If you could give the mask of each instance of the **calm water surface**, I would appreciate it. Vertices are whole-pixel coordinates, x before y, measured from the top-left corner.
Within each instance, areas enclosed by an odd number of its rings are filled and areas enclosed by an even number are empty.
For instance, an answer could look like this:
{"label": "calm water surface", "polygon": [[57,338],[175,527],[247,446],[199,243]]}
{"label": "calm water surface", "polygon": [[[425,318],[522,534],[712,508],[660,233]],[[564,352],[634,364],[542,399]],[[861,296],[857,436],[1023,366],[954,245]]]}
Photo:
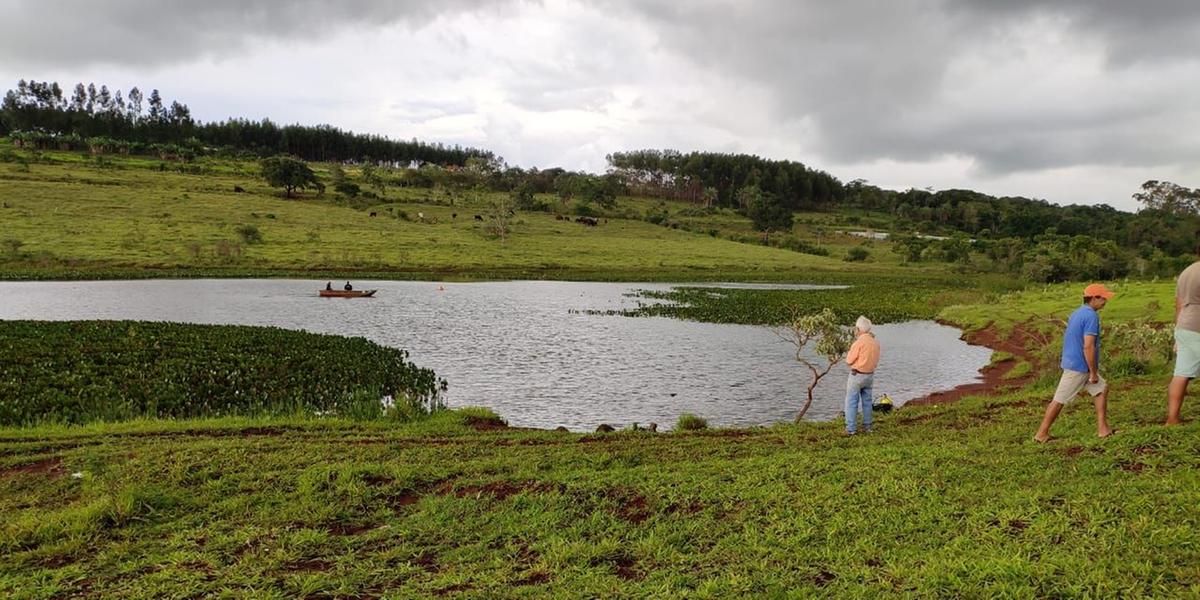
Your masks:
{"label": "calm water surface", "polygon": [[[668,289],[666,284],[592,283],[534,281],[442,284],[426,282],[355,282],[356,289],[379,289],[376,299],[328,299],[315,296],[325,281],[279,280],[155,280],[99,282],[0,282],[0,319],[130,319],[215,324],[271,325],[320,333],[361,336],[385,345],[408,350],[414,363],[433,369],[449,382],[448,404],[488,406],[517,426],[590,430],[600,423],[622,426],[633,422],[672,425],[680,413],[693,412],[720,426],[768,424],[791,419],[803,399],[806,371],[793,360],[793,348],[762,327],[697,323],[669,319],[587,315],[579,311],[632,308],[637,302],[625,294],[637,289]],[[876,376],[875,395],[888,393],[898,402],[978,380],[978,370],[989,362],[991,351],[959,340],[960,331],[926,320],[876,327],[884,355]],[[831,419],[840,415],[846,372],[841,366],[823,380],[808,416],[814,419]]]}

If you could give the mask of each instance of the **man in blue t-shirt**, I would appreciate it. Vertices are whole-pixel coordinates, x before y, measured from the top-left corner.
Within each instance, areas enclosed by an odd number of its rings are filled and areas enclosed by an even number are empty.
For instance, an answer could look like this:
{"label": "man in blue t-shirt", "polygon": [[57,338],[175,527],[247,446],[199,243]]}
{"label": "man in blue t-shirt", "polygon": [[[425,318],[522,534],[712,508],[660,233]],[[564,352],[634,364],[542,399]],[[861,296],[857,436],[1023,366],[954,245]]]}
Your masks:
{"label": "man in blue t-shirt", "polygon": [[1114,433],[1107,423],[1107,383],[1099,374],[1100,351],[1101,347],[1099,312],[1115,294],[1100,284],[1090,284],[1084,290],[1083,304],[1069,318],[1065,332],[1061,363],[1063,371],[1059,384],[1053,399],[1046,408],[1044,418],[1034,438],[1038,443],[1051,440],[1050,429],[1064,406],[1084,391],[1094,398],[1097,420],[1097,432],[1100,437],[1108,437]]}

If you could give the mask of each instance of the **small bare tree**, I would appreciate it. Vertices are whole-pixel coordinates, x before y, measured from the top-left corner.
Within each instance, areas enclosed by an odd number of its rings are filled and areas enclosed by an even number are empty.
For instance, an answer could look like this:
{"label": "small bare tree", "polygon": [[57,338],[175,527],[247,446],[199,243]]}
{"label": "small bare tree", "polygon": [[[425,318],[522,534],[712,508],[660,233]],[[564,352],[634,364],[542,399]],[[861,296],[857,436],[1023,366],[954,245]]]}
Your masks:
{"label": "small bare tree", "polygon": [[[828,308],[814,314],[805,314],[797,308],[793,308],[787,321],[775,330],[779,337],[795,346],[795,357],[798,362],[808,368],[811,374],[811,381],[807,389],[807,398],[803,406],[795,418],[800,423],[812,403],[814,390],[817,385],[848,352],[854,337],[852,329],[839,324],[836,314]],[[817,356],[825,361],[823,366],[819,360],[813,360],[803,354],[806,348],[810,348]]]}
{"label": "small bare tree", "polygon": [[506,242],[507,235],[511,232],[512,221],[516,214],[516,203],[509,195],[505,194],[499,196],[488,204],[488,230],[499,238],[502,244]]}

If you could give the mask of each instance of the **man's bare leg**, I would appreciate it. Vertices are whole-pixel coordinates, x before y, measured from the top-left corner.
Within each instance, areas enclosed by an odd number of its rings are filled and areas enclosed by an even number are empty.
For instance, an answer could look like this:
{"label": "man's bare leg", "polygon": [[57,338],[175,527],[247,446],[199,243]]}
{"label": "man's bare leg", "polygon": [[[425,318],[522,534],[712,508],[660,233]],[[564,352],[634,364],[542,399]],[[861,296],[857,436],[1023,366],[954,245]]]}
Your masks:
{"label": "man's bare leg", "polygon": [[1033,439],[1038,442],[1044,442],[1049,441],[1050,437],[1049,431],[1062,409],[1064,405],[1052,400],[1048,405],[1045,412],[1043,420]]}
{"label": "man's bare leg", "polygon": [[1097,418],[1097,429],[1099,437],[1107,437],[1113,433],[1107,421],[1107,389],[1105,391],[1096,396],[1094,400]]}
{"label": "man's bare leg", "polygon": [[1181,377],[1177,376],[1172,378],[1168,388],[1168,401],[1166,425],[1177,425],[1181,424],[1180,414],[1182,405],[1190,379],[1186,377]]}

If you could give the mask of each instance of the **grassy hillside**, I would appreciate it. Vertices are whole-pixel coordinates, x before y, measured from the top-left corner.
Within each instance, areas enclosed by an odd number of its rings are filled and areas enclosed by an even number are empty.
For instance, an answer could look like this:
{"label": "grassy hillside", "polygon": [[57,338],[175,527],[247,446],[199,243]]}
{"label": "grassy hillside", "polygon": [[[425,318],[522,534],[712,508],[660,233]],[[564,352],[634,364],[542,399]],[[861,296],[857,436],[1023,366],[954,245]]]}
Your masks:
{"label": "grassy hillside", "polygon": [[[1089,402],[1072,403],[1055,426],[1057,441],[1043,446],[1029,441],[1054,386],[1054,368],[1038,366],[1021,390],[939,406],[908,407],[878,418],[875,434],[844,438],[837,423],[664,434],[633,432],[587,435],[499,428],[480,411],[455,411],[407,425],[320,420],[148,421],[75,427],[0,428],[0,594],[16,598],[79,596],[145,598],[166,596],[400,598],[452,595],[465,598],[582,597],[910,596],[915,597],[1195,597],[1200,594],[1200,551],[1193,542],[1200,515],[1200,421],[1172,429],[1160,427],[1169,362],[1158,347],[1140,375],[1108,371],[1115,438],[1096,439]],[[1075,286],[1054,286],[1018,294],[980,298],[976,305],[947,308],[941,315],[975,329],[1003,330],[1026,343],[1020,351],[1036,359],[1055,352],[1057,340],[1016,336],[1075,308]],[[1103,316],[1109,332],[1146,317],[1161,325],[1169,283],[1124,284]],[[1130,342],[1106,336],[1106,361],[1125,358]]]}
{"label": "grassy hillside", "polygon": [[[649,280],[806,279],[822,273],[911,274],[936,273],[936,267],[903,267],[887,245],[835,234],[837,225],[858,229],[859,215],[801,215],[794,236],[829,250],[829,258],[727,239],[758,240],[747,219],[727,210],[708,213],[690,205],[623,198],[598,228],[557,220],[552,213],[523,212],[516,217],[513,234],[503,244],[488,233],[485,223],[474,219],[496,195],[485,192],[390,188],[376,204],[337,197],[332,191],[321,198],[312,193],[299,200],[286,200],[258,179],[256,163],[207,158],[182,166],[146,158],[109,156],[98,159],[79,153],[49,152],[34,155],[0,144],[12,161],[0,163],[0,215],[6,226],[0,237],[0,268],[8,277],[180,275],[244,275],[285,273],[340,274],[366,271],[396,277],[524,277]],[[861,245],[868,247],[872,256],[862,263],[843,262],[846,249]],[[646,213],[667,210],[667,227],[645,221]],[[253,226],[262,241],[247,241],[239,229]]]}

